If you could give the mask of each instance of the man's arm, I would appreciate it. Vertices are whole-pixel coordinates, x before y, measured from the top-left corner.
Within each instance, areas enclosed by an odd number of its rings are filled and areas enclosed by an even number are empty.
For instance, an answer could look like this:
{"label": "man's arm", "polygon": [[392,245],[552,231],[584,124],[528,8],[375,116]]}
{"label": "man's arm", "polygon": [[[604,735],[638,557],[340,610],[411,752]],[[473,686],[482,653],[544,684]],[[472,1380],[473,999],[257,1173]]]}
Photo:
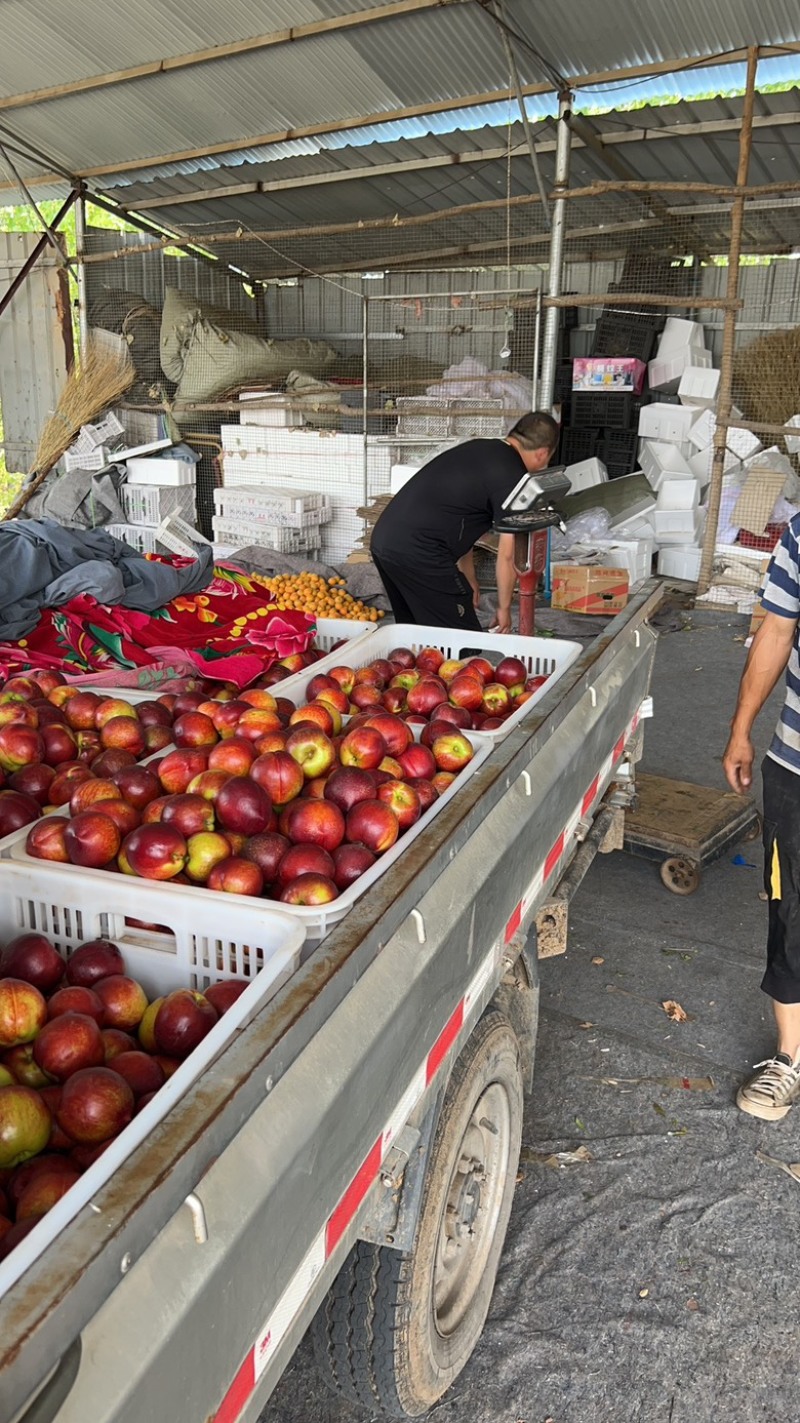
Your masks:
{"label": "man's arm", "polygon": [[457,561],[457,566],[467,579],[472,589],[473,597],[473,605],[477,609],[480,602],[480,589],[478,583],[474,565],[474,551],[471,549]]}
{"label": "man's arm", "polygon": [[742,676],[729,739],[723,758],[723,767],[728,781],[734,791],[742,795],[751,786],[754,751],[751,735],[753,725],[760,711],[786,668],[792,650],[798,619],[766,611],[762,624],[753,640]]}
{"label": "man's arm", "polygon": [[499,534],[496,567],[496,574],[498,594],[497,619],[497,628],[500,633],[507,634],[511,632],[511,604],[517,579],[514,561],[515,540],[513,534]]}

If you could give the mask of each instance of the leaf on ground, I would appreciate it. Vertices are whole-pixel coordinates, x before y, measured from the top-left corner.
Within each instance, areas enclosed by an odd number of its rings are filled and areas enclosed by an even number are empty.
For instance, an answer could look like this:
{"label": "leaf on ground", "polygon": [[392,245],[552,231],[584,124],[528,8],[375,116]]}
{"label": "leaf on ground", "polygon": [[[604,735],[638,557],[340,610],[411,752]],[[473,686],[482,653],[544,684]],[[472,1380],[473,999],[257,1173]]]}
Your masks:
{"label": "leaf on ground", "polygon": [[678,957],[685,962],[692,962],[695,955],[695,951],[688,952],[676,949],[663,948],[659,951],[665,956],[670,957]]}
{"label": "leaf on ground", "polygon": [[591,964],[598,966],[604,964],[605,960],[603,956],[594,956],[591,960]]}
{"label": "leaf on ground", "polygon": [[576,1116],[574,1120],[576,1128],[580,1131],[585,1131],[586,1127],[584,1122],[580,1117]]}
{"label": "leaf on ground", "polygon": [[683,1008],[677,1001],[671,1000],[663,1000],[661,1006],[664,1011],[670,1020],[681,1023],[688,1021],[688,1016]]}
{"label": "leaf on ground", "polygon": [[594,1157],[587,1147],[581,1146],[572,1151],[553,1152],[541,1151],[523,1147],[520,1153],[520,1159],[527,1163],[541,1164],[557,1170],[572,1164],[580,1164],[594,1161]]}
{"label": "leaf on ground", "polygon": [[654,1110],[658,1115],[662,1117],[666,1117],[666,1112],[663,1106],[658,1103],[654,1102],[652,1105]]}
{"label": "leaf on ground", "polygon": [[695,1311],[699,1310],[699,1304],[697,1300],[691,1297],[686,1303],[686,1308],[691,1311]]}
{"label": "leaf on ground", "polygon": [[649,1295],[649,1289],[645,1288],[640,1290],[639,1290],[638,1294],[640,1299],[646,1299]]}
{"label": "leaf on ground", "polygon": [[588,1021],[585,1021],[578,1024],[578,1027],[583,1030],[587,1030],[592,1028],[596,1025],[592,1022]]}

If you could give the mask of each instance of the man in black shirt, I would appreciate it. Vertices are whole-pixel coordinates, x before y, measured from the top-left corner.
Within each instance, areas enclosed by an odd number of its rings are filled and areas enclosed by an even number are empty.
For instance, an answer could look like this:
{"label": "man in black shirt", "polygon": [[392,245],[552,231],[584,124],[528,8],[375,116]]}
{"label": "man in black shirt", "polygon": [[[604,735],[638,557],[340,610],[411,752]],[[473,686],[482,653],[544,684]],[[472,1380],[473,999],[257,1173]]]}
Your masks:
{"label": "man in black shirt", "polygon": [[[396,622],[480,630],[476,610],[480,598],[473,561],[473,545],[492,528],[505,500],[525,474],[546,468],[558,440],[558,425],[548,413],[532,412],[521,417],[505,439],[474,439],[443,452],[420,469],[394,496],[374,527],[371,542],[371,555],[384,584]],[[513,535],[500,535],[497,559],[498,606],[496,623],[500,632],[511,631],[511,602],[516,581]]]}

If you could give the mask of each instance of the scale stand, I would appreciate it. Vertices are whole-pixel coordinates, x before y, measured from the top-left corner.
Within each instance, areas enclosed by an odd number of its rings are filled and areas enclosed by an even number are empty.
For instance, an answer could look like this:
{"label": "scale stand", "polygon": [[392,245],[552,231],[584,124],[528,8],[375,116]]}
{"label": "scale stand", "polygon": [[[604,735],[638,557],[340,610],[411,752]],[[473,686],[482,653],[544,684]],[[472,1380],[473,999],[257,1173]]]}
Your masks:
{"label": "scale stand", "polygon": [[539,579],[547,568],[548,550],[548,532],[551,527],[565,528],[563,518],[555,504],[569,493],[571,486],[562,466],[551,470],[525,475],[503,503],[503,512],[494,523],[493,529],[496,534],[514,534],[514,566],[519,582],[519,633],[524,636],[533,636],[535,629],[535,597]]}

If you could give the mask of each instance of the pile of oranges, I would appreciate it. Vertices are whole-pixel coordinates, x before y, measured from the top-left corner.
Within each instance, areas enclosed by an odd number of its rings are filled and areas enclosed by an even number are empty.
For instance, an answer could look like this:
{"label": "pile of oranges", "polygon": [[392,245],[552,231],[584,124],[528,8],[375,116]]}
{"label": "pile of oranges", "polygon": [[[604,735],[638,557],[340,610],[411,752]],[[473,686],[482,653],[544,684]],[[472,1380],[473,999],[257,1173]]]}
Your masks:
{"label": "pile of oranges", "polygon": [[326,579],[319,575],[310,573],[280,574],[264,580],[276,600],[272,606],[281,611],[288,610],[302,611],[318,617],[376,622],[384,617],[384,613],[354,598],[347,592],[346,581],[339,576]]}

